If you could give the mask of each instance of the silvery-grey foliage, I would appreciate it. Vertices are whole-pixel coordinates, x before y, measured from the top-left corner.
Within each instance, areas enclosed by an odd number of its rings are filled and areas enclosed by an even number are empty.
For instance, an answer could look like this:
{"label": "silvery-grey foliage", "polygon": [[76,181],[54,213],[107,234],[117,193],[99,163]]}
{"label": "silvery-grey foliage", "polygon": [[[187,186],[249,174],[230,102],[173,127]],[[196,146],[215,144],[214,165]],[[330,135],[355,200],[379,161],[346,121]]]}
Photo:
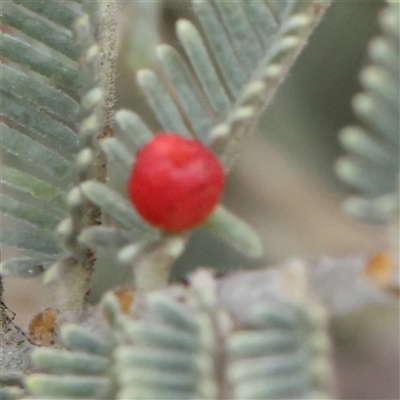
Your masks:
{"label": "silvery-grey foliage", "polygon": [[[115,2],[28,0],[12,0],[3,3],[1,20],[7,28],[1,33],[2,65],[2,145],[3,152],[1,210],[8,223],[2,230],[2,244],[19,249],[21,256],[2,262],[2,274],[22,277],[35,276],[47,269],[45,280],[58,282],[60,336],[56,347],[35,349],[3,303],[1,287],[1,360],[0,397],[8,399],[78,398],[83,399],[231,399],[328,398],[331,394],[330,342],[327,333],[327,310],[320,304],[321,297],[333,311],[347,311],[346,307],[387,300],[363,274],[367,261],[364,256],[342,260],[292,261],[271,269],[237,273],[218,278],[210,271],[202,268],[190,276],[187,284],[146,292],[167,282],[172,263],[184,250],[188,235],[165,235],[142,221],[126,198],[126,193],[120,193],[106,185],[106,160],[126,178],[134,162],[134,152],[152,138],[152,132],[134,111],[122,110],[113,115],[116,51]],[[156,47],[157,67],[138,71],[137,80],[161,128],[197,138],[213,148],[229,171],[243,140],[252,130],[331,1],[253,1],[193,0],[194,21],[179,20],[175,26],[179,47],[163,44]],[[398,184],[398,82],[399,5],[390,1],[381,16],[382,36],[371,43],[369,54],[372,63],[361,75],[366,92],[356,98],[355,109],[368,128],[346,128],[341,139],[353,155],[338,165],[342,177],[362,190],[368,197],[349,204],[357,215],[385,221],[393,209],[393,195]],[[85,304],[94,263],[93,248],[119,249],[118,260],[135,265],[137,287],[129,304],[114,292],[107,292],[99,306],[89,307]],[[245,224],[223,209],[219,209],[219,217],[208,223],[208,227],[249,256],[260,255],[258,236]],[[339,288],[351,292],[349,299]],[[344,275],[347,285],[339,283]],[[345,267],[348,274],[338,274]]]}
{"label": "silvery-grey foliage", "polygon": [[[238,1],[233,2],[197,0],[191,3],[197,21],[177,20],[176,31],[183,53],[171,45],[163,44],[156,47],[157,67],[137,71],[137,81],[158,121],[162,130],[176,132],[183,135],[196,138],[213,147],[228,170],[235,158],[243,138],[251,132],[262,112],[285,77],[329,3],[316,1],[294,1],[282,2],[282,7],[275,8],[270,2]],[[151,131],[136,113],[128,110],[120,110],[115,114],[116,136],[104,139],[101,144],[109,162],[117,165],[122,175],[127,177],[134,162],[134,152],[153,137]],[[105,185],[89,181],[82,186],[83,193],[113,219],[112,223],[123,230],[109,230],[110,242],[119,244],[121,235],[128,241],[127,230],[136,231],[142,224],[122,195]],[[219,212],[205,224],[207,228],[250,257],[259,257],[263,252],[256,233],[220,206]],[[80,239],[96,247],[101,247],[105,244],[101,234],[97,234],[96,228],[91,228],[90,232],[83,234]],[[158,236],[153,232],[155,241]]]}
{"label": "silvery-grey foliage", "polygon": [[2,270],[3,275],[35,276],[44,270],[61,253],[61,246],[54,237],[54,230],[64,214],[63,197],[71,184],[73,176],[71,164],[79,149],[79,141],[76,123],[80,110],[79,93],[81,85],[78,59],[78,50],[73,37],[73,24],[82,13],[71,1],[47,6],[42,2],[16,1],[7,1],[2,6],[1,22],[9,28],[1,32],[2,70],[2,97],[1,146],[3,151],[1,207],[2,215],[10,217],[2,228],[2,245],[19,248],[19,257],[3,261]]}
{"label": "silvery-grey foliage", "polygon": [[36,349],[32,356],[33,363],[39,372],[29,375],[26,380],[26,385],[30,393],[37,399],[48,398],[56,398],[71,399],[75,398],[86,399],[111,399],[111,383],[107,375],[110,369],[110,343],[106,343],[103,339],[99,339],[96,334],[76,325],[64,325],[61,330],[61,339],[66,349],[42,348]]}
{"label": "silvery-grey foliage", "polygon": [[353,197],[346,201],[345,208],[351,213],[367,222],[384,223],[391,222],[398,213],[400,164],[399,154],[400,150],[399,96],[400,90],[399,67],[400,54],[399,17],[400,13],[399,3],[388,1],[386,6],[379,15],[379,23],[382,31],[381,35],[371,40],[368,47],[368,64],[361,70],[360,78],[363,88],[363,92],[356,95],[353,100],[354,111],[363,123],[363,126],[350,126],[342,130],[340,137],[341,143],[350,154],[338,161],[337,172],[342,179],[360,191],[362,195]]}
{"label": "silvery-grey foliage", "polygon": [[157,47],[156,52],[159,64],[157,70],[146,69],[138,71],[137,79],[163,130],[194,136],[208,144],[214,145],[228,167],[232,164],[237,148],[243,137],[249,134],[256,123],[258,117],[270,100],[313,30],[329,3],[316,1],[292,1],[284,2],[278,11],[271,6],[272,2],[222,1],[197,0],[192,2],[193,10],[197,18],[197,21],[177,20],[176,33],[183,50],[182,55],[172,46],[163,44]]}
{"label": "silvery-grey foliage", "polygon": [[[61,336],[66,349],[36,349],[33,354],[34,364],[43,372],[30,375],[25,382],[33,398],[62,398],[129,399],[237,399],[326,398],[330,393],[329,341],[326,330],[326,312],[312,296],[305,267],[295,261],[283,268],[249,272],[217,280],[211,271],[199,270],[190,277],[188,286],[174,286],[151,294],[135,293],[136,299],[127,310],[123,311],[119,300],[113,292],[107,293],[102,302],[103,313],[97,311],[96,318],[106,318],[111,326],[98,325],[95,329],[88,320],[85,328],[74,325],[64,325]],[[99,330],[103,330],[103,338],[99,338]],[[234,294],[239,291],[240,299]]]}

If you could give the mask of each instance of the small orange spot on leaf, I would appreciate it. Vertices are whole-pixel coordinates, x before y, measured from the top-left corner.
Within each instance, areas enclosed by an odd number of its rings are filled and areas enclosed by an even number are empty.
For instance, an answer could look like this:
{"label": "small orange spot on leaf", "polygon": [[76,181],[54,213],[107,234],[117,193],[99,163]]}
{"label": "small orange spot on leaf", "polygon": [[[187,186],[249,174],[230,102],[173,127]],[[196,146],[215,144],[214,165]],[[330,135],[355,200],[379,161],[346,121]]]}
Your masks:
{"label": "small orange spot on leaf", "polygon": [[29,325],[29,337],[32,342],[37,345],[42,346],[50,346],[54,344],[56,332],[58,312],[56,309],[48,308],[36,315],[31,321]]}
{"label": "small orange spot on leaf", "polygon": [[121,287],[114,289],[114,293],[118,299],[123,313],[128,314],[130,313],[130,308],[134,300],[134,290],[130,287],[125,286],[121,286]]}
{"label": "small orange spot on leaf", "polygon": [[389,292],[398,295],[399,293],[399,289],[394,282],[394,276],[396,272],[396,267],[391,253],[389,250],[385,250],[373,255],[368,262],[365,270],[367,277],[371,279],[376,285]]}

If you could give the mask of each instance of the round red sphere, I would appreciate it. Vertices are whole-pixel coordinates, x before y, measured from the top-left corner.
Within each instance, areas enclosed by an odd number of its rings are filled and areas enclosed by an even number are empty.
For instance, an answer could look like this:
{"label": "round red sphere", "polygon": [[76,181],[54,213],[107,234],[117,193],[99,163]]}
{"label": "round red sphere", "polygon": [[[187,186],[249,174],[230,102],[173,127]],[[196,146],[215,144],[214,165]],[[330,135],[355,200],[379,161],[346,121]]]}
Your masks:
{"label": "round red sphere", "polygon": [[158,134],[137,153],[136,160],[128,184],[128,190],[131,200],[142,217],[151,224],[170,232],[177,232],[192,228],[202,223],[211,213],[215,207],[220,201],[224,187],[225,177],[222,165],[210,149],[197,140],[193,140],[171,132],[162,132]]}

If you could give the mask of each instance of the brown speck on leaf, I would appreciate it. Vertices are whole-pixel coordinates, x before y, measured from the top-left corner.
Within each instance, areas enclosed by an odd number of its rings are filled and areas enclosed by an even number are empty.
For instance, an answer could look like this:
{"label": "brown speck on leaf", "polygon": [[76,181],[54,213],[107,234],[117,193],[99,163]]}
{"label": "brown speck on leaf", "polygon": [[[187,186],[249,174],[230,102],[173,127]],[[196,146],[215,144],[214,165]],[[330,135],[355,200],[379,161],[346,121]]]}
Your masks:
{"label": "brown speck on leaf", "polygon": [[321,12],[323,8],[322,4],[317,4],[319,3],[313,5],[315,15],[317,15]]}
{"label": "brown speck on leaf", "polygon": [[98,137],[98,139],[101,139],[110,137],[114,137],[115,134],[113,129],[109,126],[107,126],[109,125],[105,126],[104,130]]}
{"label": "brown speck on leaf", "polygon": [[55,340],[57,324],[58,311],[52,308],[48,308],[36,315],[31,321],[29,325],[29,337],[31,342],[37,345],[42,346],[50,346],[54,344]]}

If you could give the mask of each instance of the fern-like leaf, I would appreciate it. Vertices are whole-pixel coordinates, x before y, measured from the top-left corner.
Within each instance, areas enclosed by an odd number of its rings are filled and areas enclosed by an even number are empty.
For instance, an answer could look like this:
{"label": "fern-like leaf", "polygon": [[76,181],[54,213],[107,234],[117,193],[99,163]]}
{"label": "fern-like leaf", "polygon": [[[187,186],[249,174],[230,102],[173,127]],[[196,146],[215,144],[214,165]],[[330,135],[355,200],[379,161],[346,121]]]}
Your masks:
{"label": "fern-like leaf", "polygon": [[81,83],[78,62],[78,50],[74,42],[72,28],[74,19],[83,13],[71,3],[16,1],[6,1],[2,6],[1,21],[11,33],[1,33],[2,67],[2,116],[1,127],[2,135],[1,146],[3,151],[1,213],[9,218],[7,228],[3,229],[1,239],[4,246],[19,248],[21,257],[3,262],[3,275],[32,276],[41,272],[62,252],[52,233],[63,216],[63,197],[71,184],[73,176],[69,166],[79,149],[78,131],[75,124],[80,110],[79,104]]}
{"label": "fern-like leaf", "polygon": [[61,330],[61,338],[67,349],[39,348],[34,351],[32,359],[35,366],[41,373],[31,374],[26,380],[27,389],[36,399],[47,398],[58,398],[71,399],[75,398],[86,399],[111,398],[108,392],[109,386],[107,375],[110,359],[109,354],[110,346],[86,329],[73,325],[65,325]]}
{"label": "fern-like leaf", "polygon": [[399,156],[400,152],[399,95],[400,91],[399,66],[400,53],[399,48],[400,39],[399,32],[399,3],[389,2],[378,18],[382,31],[382,35],[373,39],[368,48],[368,64],[362,69],[360,78],[364,91],[354,97],[353,102],[354,111],[363,123],[362,127],[353,126],[343,129],[340,137],[342,144],[350,154],[337,162],[337,174],[347,183],[359,190],[362,195],[349,198],[345,204],[345,208],[356,217],[369,222],[389,222],[398,208],[399,175],[400,161]]}
{"label": "fern-like leaf", "polygon": [[[3,229],[2,244],[22,250],[20,258],[9,260],[3,266],[5,275],[32,276],[45,270],[52,261],[57,261],[45,280],[57,279],[60,284],[58,309],[76,316],[82,311],[85,296],[89,289],[94,260],[91,250],[76,240],[83,227],[99,224],[101,211],[81,194],[79,184],[87,179],[105,180],[104,156],[97,144],[98,138],[105,134],[105,126],[111,123],[113,102],[116,47],[115,18],[115,4],[112,0],[101,3],[68,1],[31,2],[17,0],[6,2],[3,8],[2,21],[12,33],[2,35],[2,54],[5,58],[3,93],[2,146],[7,157],[2,173],[4,192],[2,196],[2,213],[10,216],[10,228]],[[69,211],[66,219],[63,210]],[[77,301],[79,291],[82,299]],[[59,235],[54,239],[54,231]]]}
{"label": "fern-like leaf", "polygon": [[262,112],[271,99],[330,2],[308,1],[279,1],[279,12],[272,6],[273,2],[239,1],[232,2],[220,1],[196,0],[191,3],[199,23],[199,29],[189,20],[178,20],[176,27],[178,39],[184,51],[182,55],[170,45],[160,45],[157,49],[157,54],[160,64],[159,72],[144,69],[138,72],[138,82],[163,129],[193,135],[206,143],[215,147],[228,169],[236,157],[239,144],[255,125]]}
{"label": "fern-like leaf", "polygon": [[208,270],[198,270],[190,276],[188,286],[180,285],[146,294],[131,290],[107,292],[100,305],[88,311],[82,320],[82,325],[68,324],[61,327],[61,343],[64,349],[38,348],[32,354],[34,366],[42,372],[29,375],[26,379],[26,387],[32,398],[69,398],[146,399],[204,399],[227,398],[231,399],[328,398],[330,390],[329,343],[326,331],[326,312],[311,294],[305,264],[293,261],[280,268],[241,273],[218,279]]}
{"label": "fern-like leaf", "polygon": [[[238,144],[256,123],[259,116],[284,78],[329,3],[316,1],[283,1],[281,7],[275,8],[268,3],[249,1],[227,2],[213,1],[192,1],[193,9],[198,19],[199,29],[192,21],[179,20],[176,25],[177,35],[185,54],[180,54],[174,47],[165,44],[157,46],[156,51],[159,63],[156,69],[145,69],[137,71],[137,80],[162,129],[197,138],[214,148],[227,168],[231,166],[238,148]],[[127,110],[121,110],[115,114],[116,136],[102,141],[101,146],[109,161],[116,166],[123,177],[127,178],[134,160],[134,152],[153,137],[151,131],[137,114]],[[215,214],[206,222],[205,226],[250,257],[259,257],[262,252],[259,238],[250,228],[220,207]],[[117,194],[104,186],[102,190],[103,196],[94,195],[93,189],[101,187],[96,183],[87,183],[82,188],[86,196],[107,214],[112,215],[115,224],[124,224],[124,229],[130,229],[128,215],[121,220],[122,197],[117,201]],[[93,235],[81,235],[81,240],[88,240],[99,247],[104,245],[103,235]],[[121,243],[115,235],[112,243]]]}
{"label": "fern-like leaf", "polygon": [[[329,391],[329,342],[325,331],[326,319],[322,308],[303,293],[304,271],[294,264],[280,271],[272,270],[241,274],[217,281],[209,271],[200,270],[193,274],[190,280],[189,288],[177,287],[147,295],[145,299],[137,300],[141,304],[140,311],[132,305],[131,310],[139,314],[133,317],[118,311],[118,303],[113,295],[107,295],[104,301],[115,329],[116,347],[114,353],[118,384],[117,399],[205,399],[218,398],[241,399],[314,398],[326,398]],[[293,288],[293,282],[297,282],[298,287]],[[253,289],[247,292],[248,285]]]}

